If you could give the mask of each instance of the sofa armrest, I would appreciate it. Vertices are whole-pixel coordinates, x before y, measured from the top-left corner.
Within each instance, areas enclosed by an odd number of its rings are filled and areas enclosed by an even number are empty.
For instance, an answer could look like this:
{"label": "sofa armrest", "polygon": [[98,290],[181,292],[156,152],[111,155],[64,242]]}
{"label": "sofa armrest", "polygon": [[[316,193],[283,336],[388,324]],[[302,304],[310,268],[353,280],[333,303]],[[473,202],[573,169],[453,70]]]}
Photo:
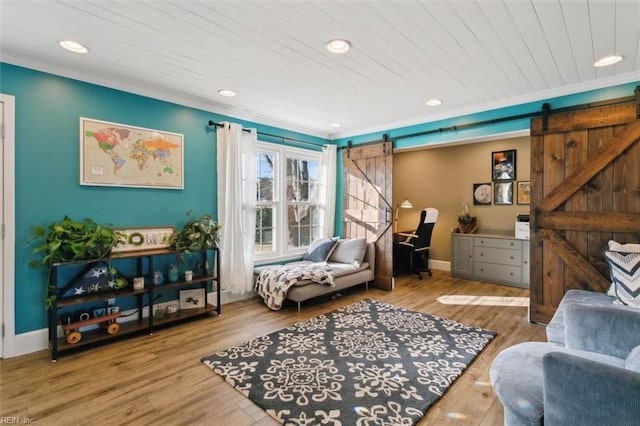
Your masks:
{"label": "sofa armrest", "polygon": [[545,426],[561,425],[566,426],[597,426],[609,424],[626,425],[637,424],[640,411],[640,373],[562,352],[551,352],[543,356],[544,421]]}
{"label": "sofa armrest", "polygon": [[640,310],[619,309],[614,306],[595,306],[576,303],[567,306],[565,316],[565,340],[567,348],[576,349],[604,354],[624,359],[636,345],[640,345]]}

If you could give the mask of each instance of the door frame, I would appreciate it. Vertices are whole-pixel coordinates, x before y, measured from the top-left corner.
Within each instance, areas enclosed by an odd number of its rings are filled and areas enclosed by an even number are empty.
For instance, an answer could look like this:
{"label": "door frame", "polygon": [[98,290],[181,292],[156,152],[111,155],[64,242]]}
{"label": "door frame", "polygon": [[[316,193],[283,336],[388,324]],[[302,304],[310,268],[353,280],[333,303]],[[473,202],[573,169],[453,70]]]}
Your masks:
{"label": "door frame", "polygon": [[2,274],[2,282],[0,286],[0,321],[2,321],[2,331],[0,339],[0,358],[5,358],[16,355],[15,350],[15,97],[0,93],[0,101],[3,105],[3,122],[4,126],[1,157],[3,182],[2,187],[2,206],[1,217],[4,233],[2,240],[1,266]]}

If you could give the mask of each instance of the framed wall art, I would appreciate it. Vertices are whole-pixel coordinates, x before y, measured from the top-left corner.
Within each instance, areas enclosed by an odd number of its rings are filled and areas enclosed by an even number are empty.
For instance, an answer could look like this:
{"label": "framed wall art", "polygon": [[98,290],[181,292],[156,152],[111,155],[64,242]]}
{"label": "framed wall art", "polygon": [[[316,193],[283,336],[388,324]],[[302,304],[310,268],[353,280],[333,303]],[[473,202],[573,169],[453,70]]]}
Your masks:
{"label": "framed wall art", "polygon": [[473,205],[490,205],[492,200],[492,190],[491,183],[489,182],[487,183],[477,183],[473,184]]}
{"label": "framed wall art", "polygon": [[507,181],[516,179],[516,150],[509,150],[505,151],[500,151],[492,152],[492,181]]}
{"label": "framed wall art", "polygon": [[176,189],[184,189],[184,136],[179,134],[80,117],[80,185]]}
{"label": "framed wall art", "polygon": [[517,204],[530,205],[530,181],[517,181]]}
{"label": "framed wall art", "polygon": [[509,205],[513,204],[513,180],[508,182],[494,182],[494,205]]}

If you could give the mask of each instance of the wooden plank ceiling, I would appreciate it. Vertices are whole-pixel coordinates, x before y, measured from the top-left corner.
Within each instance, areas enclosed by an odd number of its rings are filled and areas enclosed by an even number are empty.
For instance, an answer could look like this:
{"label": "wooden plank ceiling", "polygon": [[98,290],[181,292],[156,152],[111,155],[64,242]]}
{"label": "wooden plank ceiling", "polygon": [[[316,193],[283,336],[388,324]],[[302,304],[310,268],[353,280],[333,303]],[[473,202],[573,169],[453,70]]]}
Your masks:
{"label": "wooden plank ceiling", "polygon": [[[640,0],[421,1],[154,1],[6,0],[0,6],[0,57],[3,61],[250,120],[325,137],[338,137],[408,125],[595,88],[640,80]],[[354,47],[346,55],[331,55],[323,48],[326,41],[338,37],[348,38]],[[72,55],[56,46],[61,39],[73,39],[89,46],[89,55]],[[625,56],[622,62],[612,67],[595,69],[592,65],[597,58],[615,53]],[[239,93],[235,98],[221,98],[215,91],[227,87]],[[441,98],[445,103],[437,108],[426,108],[426,99]],[[344,123],[338,131],[328,126],[334,122]]]}

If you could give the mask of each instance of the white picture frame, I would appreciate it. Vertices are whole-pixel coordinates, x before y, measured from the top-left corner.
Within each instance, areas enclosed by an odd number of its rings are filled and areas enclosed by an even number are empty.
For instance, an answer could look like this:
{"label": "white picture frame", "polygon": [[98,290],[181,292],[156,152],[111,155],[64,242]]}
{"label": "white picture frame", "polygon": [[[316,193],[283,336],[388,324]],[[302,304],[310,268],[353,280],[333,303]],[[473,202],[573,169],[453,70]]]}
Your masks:
{"label": "white picture frame", "polygon": [[125,241],[110,249],[112,253],[119,253],[152,250],[160,250],[170,248],[169,238],[175,231],[175,226],[161,226],[155,227],[151,226],[149,227],[123,228],[115,228],[116,231],[124,234]]}
{"label": "white picture frame", "polygon": [[206,308],[206,296],[204,288],[194,289],[180,290],[179,295],[179,310],[188,309]]}

